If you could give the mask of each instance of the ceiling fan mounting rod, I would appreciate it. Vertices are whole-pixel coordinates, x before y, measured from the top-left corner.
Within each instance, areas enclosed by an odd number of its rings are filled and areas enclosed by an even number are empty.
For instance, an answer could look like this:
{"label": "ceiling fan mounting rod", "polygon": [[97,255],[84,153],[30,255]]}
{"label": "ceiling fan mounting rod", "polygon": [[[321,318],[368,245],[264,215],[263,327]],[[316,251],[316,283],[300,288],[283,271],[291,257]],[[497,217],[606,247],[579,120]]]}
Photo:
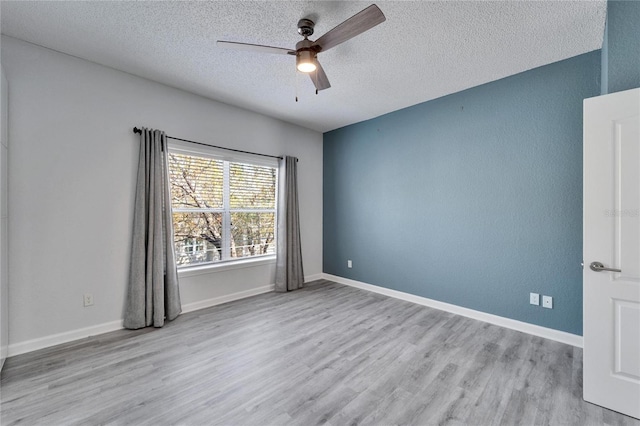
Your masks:
{"label": "ceiling fan mounting rod", "polygon": [[304,37],[305,37],[305,39],[310,36],[313,35],[315,23],[309,19],[303,18],[298,21],[298,33]]}

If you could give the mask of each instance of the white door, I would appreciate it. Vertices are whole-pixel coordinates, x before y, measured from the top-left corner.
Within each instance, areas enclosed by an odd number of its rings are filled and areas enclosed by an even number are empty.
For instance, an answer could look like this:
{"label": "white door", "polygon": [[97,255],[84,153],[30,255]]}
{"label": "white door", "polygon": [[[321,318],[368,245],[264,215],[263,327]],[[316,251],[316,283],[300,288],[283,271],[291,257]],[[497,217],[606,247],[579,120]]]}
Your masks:
{"label": "white door", "polygon": [[584,100],[584,238],[583,305],[584,325],[583,380],[585,400],[640,419],[640,171],[640,89],[635,89]]}

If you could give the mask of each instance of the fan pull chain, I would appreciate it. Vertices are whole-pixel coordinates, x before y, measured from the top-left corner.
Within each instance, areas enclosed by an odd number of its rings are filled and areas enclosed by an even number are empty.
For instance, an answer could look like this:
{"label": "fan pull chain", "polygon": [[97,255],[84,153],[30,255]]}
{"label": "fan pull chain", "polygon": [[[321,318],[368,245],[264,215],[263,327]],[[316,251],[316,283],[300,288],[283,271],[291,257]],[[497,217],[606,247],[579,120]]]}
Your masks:
{"label": "fan pull chain", "polygon": [[299,72],[295,71],[295,101],[298,102],[298,73]]}

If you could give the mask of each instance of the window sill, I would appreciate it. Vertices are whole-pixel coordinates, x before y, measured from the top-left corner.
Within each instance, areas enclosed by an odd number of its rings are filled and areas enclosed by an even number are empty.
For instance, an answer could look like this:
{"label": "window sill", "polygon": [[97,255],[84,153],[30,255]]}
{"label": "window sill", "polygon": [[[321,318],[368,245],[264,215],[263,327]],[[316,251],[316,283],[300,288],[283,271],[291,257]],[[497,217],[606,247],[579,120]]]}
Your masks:
{"label": "window sill", "polygon": [[211,264],[182,268],[178,269],[178,274],[179,278],[208,274],[217,272],[261,266],[276,263],[276,256],[266,256],[255,259],[249,259],[224,262],[223,263]]}

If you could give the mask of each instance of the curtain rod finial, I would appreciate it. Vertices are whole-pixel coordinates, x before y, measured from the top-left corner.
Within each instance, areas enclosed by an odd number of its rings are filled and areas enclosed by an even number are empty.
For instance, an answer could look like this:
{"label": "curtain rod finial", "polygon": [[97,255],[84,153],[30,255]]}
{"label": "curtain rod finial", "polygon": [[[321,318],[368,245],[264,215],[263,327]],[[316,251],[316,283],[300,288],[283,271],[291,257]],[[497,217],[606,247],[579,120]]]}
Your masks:
{"label": "curtain rod finial", "polygon": [[136,127],[134,127],[133,130],[134,133],[141,134],[142,132],[142,130]]}

